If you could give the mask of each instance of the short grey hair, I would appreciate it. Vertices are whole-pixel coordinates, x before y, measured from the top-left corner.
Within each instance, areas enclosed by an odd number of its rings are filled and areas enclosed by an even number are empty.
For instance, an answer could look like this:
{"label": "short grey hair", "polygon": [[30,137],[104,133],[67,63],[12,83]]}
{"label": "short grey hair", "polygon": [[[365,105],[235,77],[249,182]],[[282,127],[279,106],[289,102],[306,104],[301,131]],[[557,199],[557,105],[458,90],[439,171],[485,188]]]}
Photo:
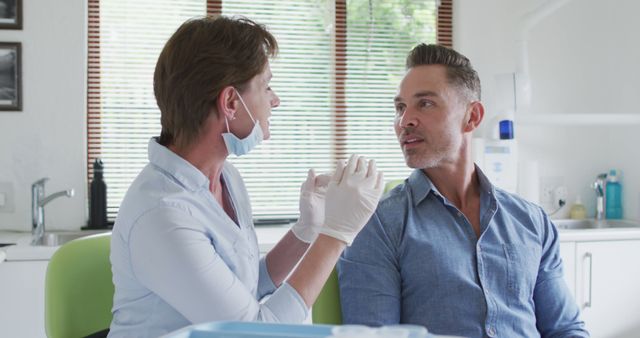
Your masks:
{"label": "short grey hair", "polygon": [[468,58],[452,49],[441,45],[421,43],[412,49],[406,60],[406,68],[408,69],[423,65],[442,65],[446,67],[449,83],[463,90],[466,98],[470,101],[480,100],[481,94],[481,86],[479,76],[472,66]]}

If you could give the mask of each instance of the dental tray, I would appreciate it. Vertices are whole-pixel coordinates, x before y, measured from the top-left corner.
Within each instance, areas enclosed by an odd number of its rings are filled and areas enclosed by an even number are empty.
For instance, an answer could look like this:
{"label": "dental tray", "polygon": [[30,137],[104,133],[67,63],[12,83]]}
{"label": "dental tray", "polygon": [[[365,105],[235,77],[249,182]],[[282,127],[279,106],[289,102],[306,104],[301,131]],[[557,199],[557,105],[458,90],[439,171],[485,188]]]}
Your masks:
{"label": "dental tray", "polygon": [[166,335],[164,338],[273,338],[277,337],[282,338],[322,338],[331,336],[331,325],[302,325],[248,322],[232,322],[216,322],[192,325]]}

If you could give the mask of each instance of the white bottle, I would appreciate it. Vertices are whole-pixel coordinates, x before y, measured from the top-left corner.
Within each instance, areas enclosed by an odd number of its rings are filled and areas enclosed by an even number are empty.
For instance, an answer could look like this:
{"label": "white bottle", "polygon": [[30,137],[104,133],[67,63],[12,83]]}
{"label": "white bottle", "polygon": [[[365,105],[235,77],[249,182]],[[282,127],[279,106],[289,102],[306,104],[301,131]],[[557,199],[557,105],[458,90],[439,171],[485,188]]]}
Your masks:
{"label": "white bottle", "polygon": [[513,136],[513,124],[511,120],[502,120],[500,123],[500,140],[489,140],[485,141],[484,150],[484,164],[482,167],[484,173],[494,185],[504,190],[515,194],[517,190],[518,171],[517,160],[517,143]]}

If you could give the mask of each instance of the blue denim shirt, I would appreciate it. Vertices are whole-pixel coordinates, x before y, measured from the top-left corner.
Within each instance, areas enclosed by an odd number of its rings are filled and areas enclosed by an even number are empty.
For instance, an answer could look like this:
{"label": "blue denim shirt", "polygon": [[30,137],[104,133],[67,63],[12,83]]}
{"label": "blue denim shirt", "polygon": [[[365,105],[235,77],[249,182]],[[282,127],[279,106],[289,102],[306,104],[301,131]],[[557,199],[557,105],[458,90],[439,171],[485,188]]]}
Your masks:
{"label": "blue denim shirt", "polygon": [[375,213],[351,246],[344,253],[338,265],[341,299],[344,323],[376,325],[407,323],[426,326],[431,333],[476,337],[589,337],[579,316],[579,310],[564,281],[559,248],[558,232],[541,208],[493,186],[477,167],[481,189],[480,214],[481,236],[477,237],[465,216],[439,192],[422,170],[415,170],[411,176],[382,199]]}

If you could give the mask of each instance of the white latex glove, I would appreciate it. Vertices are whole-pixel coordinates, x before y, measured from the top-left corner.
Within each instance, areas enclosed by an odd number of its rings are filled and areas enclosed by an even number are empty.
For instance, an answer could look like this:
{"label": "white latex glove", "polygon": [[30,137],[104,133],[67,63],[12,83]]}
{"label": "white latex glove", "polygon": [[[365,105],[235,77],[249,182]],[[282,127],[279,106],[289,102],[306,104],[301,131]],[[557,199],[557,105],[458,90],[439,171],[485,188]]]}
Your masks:
{"label": "white latex glove", "polygon": [[324,174],[316,175],[313,169],[309,169],[307,178],[303,183],[300,190],[299,210],[300,216],[298,220],[291,229],[294,235],[300,240],[306,243],[310,243],[315,240],[324,222],[325,196],[328,184],[331,178],[329,175]]}
{"label": "white latex glove", "polygon": [[326,195],[325,218],[325,225],[319,232],[343,241],[350,245],[360,231],[369,220],[376,208],[383,191],[383,174],[376,169],[375,160],[370,160],[367,165],[365,157],[352,155],[345,167],[344,162],[340,161],[329,184]]}

